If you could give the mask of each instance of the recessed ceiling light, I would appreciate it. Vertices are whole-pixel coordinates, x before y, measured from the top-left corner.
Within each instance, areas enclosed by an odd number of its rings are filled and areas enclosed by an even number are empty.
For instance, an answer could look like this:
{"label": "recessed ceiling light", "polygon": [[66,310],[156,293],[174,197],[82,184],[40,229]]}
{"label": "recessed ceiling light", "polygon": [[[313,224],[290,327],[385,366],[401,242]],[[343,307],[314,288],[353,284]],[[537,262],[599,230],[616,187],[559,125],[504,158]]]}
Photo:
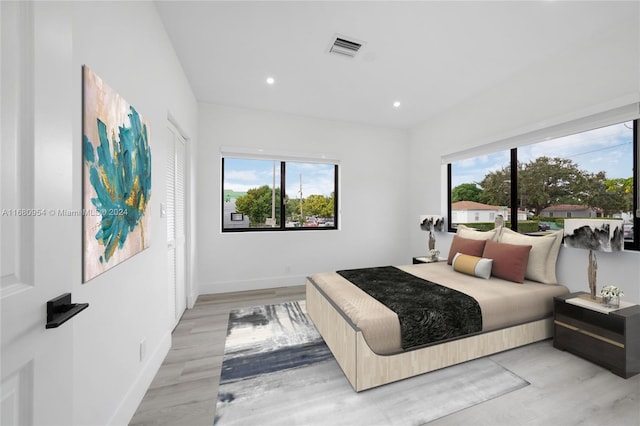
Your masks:
{"label": "recessed ceiling light", "polygon": [[266,79],[266,83],[270,85],[273,85],[275,83],[275,79],[273,77],[269,77]]}
{"label": "recessed ceiling light", "polygon": [[395,101],[393,104],[394,109],[395,108],[399,108],[401,104],[399,101]]}

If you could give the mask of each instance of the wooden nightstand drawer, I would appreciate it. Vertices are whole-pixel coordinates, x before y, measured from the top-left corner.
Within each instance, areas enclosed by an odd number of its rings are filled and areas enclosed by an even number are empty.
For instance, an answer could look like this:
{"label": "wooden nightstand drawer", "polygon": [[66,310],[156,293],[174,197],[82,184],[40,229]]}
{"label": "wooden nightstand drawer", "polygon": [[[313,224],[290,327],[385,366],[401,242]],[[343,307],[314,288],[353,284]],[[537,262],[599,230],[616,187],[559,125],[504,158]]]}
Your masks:
{"label": "wooden nightstand drawer", "polygon": [[577,330],[585,334],[594,336],[604,341],[609,341],[624,346],[624,322],[621,327],[609,328],[604,327],[592,322],[587,322],[581,319],[577,319],[566,314],[560,313],[558,312],[553,320],[558,324],[559,323],[567,328]]}
{"label": "wooden nightstand drawer", "polygon": [[601,307],[596,305],[596,310],[586,306],[576,305],[576,298],[580,293],[573,293],[563,296],[554,298],[554,347],[568,351],[609,369],[614,373],[624,378],[628,378],[640,372],[640,305],[633,305],[620,309],[600,313]]}
{"label": "wooden nightstand drawer", "polygon": [[574,330],[566,327],[561,324],[555,323],[554,346],[559,349],[566,350],[609,369],[616,374],[623,375],[625,368],[625,353],[624,346],[619,343],[610,341],[606,341],[596,335],[585,334],[582,330]]}

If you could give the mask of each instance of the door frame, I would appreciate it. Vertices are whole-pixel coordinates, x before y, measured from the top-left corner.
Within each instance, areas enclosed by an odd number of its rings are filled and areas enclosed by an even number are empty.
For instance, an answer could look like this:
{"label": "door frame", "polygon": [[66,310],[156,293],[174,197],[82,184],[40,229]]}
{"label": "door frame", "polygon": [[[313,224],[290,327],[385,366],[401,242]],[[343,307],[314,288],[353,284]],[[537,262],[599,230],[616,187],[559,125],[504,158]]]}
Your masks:
{"label": "door frame", "polygon": [[193,256],[192,249],[192,194],[191,190],[192,186],[191,159],[192,146],[191,145],[191,139],[171,112],[167,112],[167,116],[168,126],[173,127],[185,141],[185,188],[184,192],[185,198],[185,213],[184,217],[185,235],[185,284],[186,306],[188,310],[193,307],[198,296],[198,292],[194,283],[194,276],[192,256]]}

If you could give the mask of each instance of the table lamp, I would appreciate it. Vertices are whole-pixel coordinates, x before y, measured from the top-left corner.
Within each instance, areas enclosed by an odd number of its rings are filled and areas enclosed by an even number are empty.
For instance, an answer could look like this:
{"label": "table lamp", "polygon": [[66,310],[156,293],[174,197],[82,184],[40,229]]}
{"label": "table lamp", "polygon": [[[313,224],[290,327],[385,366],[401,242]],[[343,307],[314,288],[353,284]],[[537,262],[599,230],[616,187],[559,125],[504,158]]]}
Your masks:
{"label": "table lamp", "polygon": [[597,300],[596,293],[596,284],[597,266],[596,251],[607,252],[614,252],[624,250],[623,229],[623,221],[612,219],[571,218],[564,221],[564,243],[565,247],[589,249],[589,259],[587,272],[590,292],[590,300]]}
{"label": "table lamp", "polygon": [[421,229],[425,231],[429,231],[429,235],[428,246],[430,251],[435,249],[435,238],[434,231],[439,231],[440,233],[443,229],[444,219],[441,215],[421,215],[419,218],[419,222]]}

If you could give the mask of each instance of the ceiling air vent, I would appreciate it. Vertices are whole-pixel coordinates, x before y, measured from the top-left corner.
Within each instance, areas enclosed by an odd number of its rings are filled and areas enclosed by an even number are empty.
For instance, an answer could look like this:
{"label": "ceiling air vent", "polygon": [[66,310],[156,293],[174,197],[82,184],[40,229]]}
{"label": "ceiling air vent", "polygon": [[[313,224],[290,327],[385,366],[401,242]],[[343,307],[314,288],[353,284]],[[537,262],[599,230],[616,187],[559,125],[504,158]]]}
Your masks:
{"label": "ceiling air vent", "polygon": [[350,57],[355,57],[359,50],[363,45],[363,43],[358,41],[350,40],[342,36],[336,36],[329,50],[330,53],[338,54]]}

